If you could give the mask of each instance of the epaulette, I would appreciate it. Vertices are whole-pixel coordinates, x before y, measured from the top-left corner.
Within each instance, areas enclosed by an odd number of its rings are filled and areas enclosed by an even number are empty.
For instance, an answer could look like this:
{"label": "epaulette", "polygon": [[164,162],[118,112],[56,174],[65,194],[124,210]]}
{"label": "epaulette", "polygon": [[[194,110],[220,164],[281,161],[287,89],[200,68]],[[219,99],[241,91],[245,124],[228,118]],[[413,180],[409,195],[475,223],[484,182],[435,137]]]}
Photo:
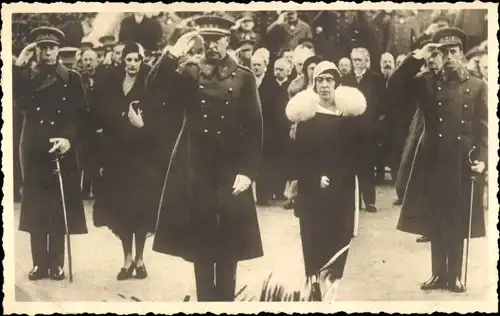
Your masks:
{"label": "epaulette", "polygon": [[240,64],[238,64],[237,67],[242,70],[253,75],[253,72],[247,67]]}
{"label": "epaulette", "polygon": [[75,69],[67,68],[69,73],[73,74],[71,75],[76,75],[76,76],[81,78],[81,76],[80,72],[76,71]]}

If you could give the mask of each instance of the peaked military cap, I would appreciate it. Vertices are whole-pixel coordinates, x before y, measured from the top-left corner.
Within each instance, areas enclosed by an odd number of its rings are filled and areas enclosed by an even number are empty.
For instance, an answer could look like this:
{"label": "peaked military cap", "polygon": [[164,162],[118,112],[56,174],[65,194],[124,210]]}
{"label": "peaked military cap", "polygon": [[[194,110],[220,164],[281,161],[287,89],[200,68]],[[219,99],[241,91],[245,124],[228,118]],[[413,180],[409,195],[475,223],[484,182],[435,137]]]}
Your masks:
{"label": "peaked military cap", "polygon": [[31,31],[30,36],[31,41],[38,44],[45,43],[49,43],[54,44],[60,46],[65,39],[65,34],[58,28],[42,26],[34,29]]}
{"label": "peaked military cap", "polygon": [[454,46],[456,45],[465,46],[467,41],[467,36],[465,32],[458,28],[452,27],[447,27],[449,28],[444,28],[436,32],[432,39],[434,43],[439,44],[440,47],[447,46]]}
{"label": "peaked military cap", "polygon": [[231,34],[231,28],[234,24],[234,22],[228,19],[219,16],[213,15],[204,15],[193,18],[193,20],[197,27],[198,32],[202,35],[212,35],[227,36]]}

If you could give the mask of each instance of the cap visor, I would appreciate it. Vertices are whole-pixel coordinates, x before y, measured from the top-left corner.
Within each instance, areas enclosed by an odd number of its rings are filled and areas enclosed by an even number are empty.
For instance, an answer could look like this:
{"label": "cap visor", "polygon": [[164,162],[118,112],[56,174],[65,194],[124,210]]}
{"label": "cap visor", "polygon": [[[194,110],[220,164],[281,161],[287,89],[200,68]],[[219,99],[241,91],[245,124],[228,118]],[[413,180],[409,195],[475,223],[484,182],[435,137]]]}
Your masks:
{"label": "cap visor", "polygon": [[199,34],[202,36],[221,36],[221,37],[230,35],[230,33],[231,32],[220,29],[216,29],[215,28],[211,29],[203,29],[199,31]]}
{"label": "cap visor", "polygon": [[45,43],[55,44],[54,45],[60,46],[60,43],[56,41],[52,40],[40,40],[36,42],[37,45]]}
{"label": "cap visor", "polygon": [[436,48],[450,47],[455,46],[462,46],[462,43],[458,42],[449,42],[447,43],[440,43],[436,44]]}

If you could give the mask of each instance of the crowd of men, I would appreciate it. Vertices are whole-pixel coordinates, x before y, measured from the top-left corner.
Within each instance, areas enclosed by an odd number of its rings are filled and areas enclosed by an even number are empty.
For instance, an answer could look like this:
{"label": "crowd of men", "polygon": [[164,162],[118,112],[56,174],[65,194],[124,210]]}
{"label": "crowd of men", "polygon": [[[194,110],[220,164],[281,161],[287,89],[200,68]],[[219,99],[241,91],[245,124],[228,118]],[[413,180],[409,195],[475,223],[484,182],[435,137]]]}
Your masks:
{"label": "crowd of men", "polygon": [[[387,167],[391,170],[391,180],[395,180],[408,131],[416,106],[410,110],[406,107],[394,107],[388,105],[395,102],[414,102],[405,96],[396,96],[387,94],[386,82],[393,71],[413,49],[417,48],[438,30],[448,26],[460,26],[469,36],[469,44],[466,48],[469,68],[476,76],[487,80],[487,59],[482,57],[486,55],[486,27],[487,19],[485,10],[423,10],[419,11],[355,10],[349,11],[323,11],[305,12],[287,11],[274,13],[277,19],[265,28],[261,15],[271,12],[213,12],[234,21],[230,44],[230,54],[242,65],[252,70],[256,77],[263,108],[265,139],[264,166],[269,170],[267,178],[257,185],[257,199],[259,204],[267,205],[273,199],[282,200],[286,182],[287,145],[293,133],[293,128],[283,115],[283,110],[298,84],[304,79],[303,64],[309,57],[317,55],[335,62],[344,77],[345,82],[365,92],[369,105],[367,117],[367,154],[365,168],[359,172],[360,188],[366,210],[376,213],[375,186],[384,181]],[[140,43],[144,48],[147,64],[153,65],[163,50],[162,43],[174,43],[183,34],[194,29],[193,15],[182,18],[174,13],[162,14],[167,17],[165,23],[148,14],[139,12],[125,17],[116,33],[101,37],[98,44],[86,41],[84,36],[90,33],[95,15],[87,14],[64,25],[66,40],[59,53],[60,62],[81,74],[87,95],[91,96],[96,83],[109,71],[121,65],[121,54],[125,43],[132,41]],[[96,172],[82,170],[82,189],[86,197],[92,197],[90,175]],[[15,149],[16,174],[15,195],[19,200],[22,185],[18,153]],[[18,143],[22,117],[20,113],[15,113],[15,144]],[[293,200],[284,206],[293,208]]]}

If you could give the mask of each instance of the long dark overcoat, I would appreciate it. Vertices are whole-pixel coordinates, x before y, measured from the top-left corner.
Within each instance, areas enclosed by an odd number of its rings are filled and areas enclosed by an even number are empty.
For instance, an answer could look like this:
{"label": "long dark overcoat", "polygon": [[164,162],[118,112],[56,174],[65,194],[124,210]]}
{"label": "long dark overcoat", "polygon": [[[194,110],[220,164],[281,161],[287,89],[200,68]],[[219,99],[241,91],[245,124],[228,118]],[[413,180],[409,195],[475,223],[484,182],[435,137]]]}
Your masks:
{"label": "long dark overcoat", "polygon": [[410,173],[412,167],[416,152],[418,152],[417,146],[422,135],[424,128],[424,121],[420,109],[417,108],[413,117],[401,156],[397,176],[395,182],[395,186],[398,198],[402,199],[406,190],[407,185]]}
{"label": "long dark overcoat", "polygon": [[13,67],[13,79],[14,93],[21,102],[24,119],[20,144],[23,180],[23,192],[20,219],[20,230],[32,233],[65,233],[61,193],[53,155],[48,153],[52,146],[50,138],[67,138],[71,144],[70,150],[64,154],[60,163],[61,167],[68,218],[69,232],[73,234],[86,234],[87,230],[83,205],[81,198],[78,169],[76,157],[76,150],[81,127],[81,121],[87,113],[84,90],[80,76],[77,72],[70,70],[62,65],[58,65],[55,70],[49,74],[38,68]]}
{"label": "long dark overcoat", "polygon": [[[418,98],[418,104],[424,118],[425,130],[418,144],[418,150],[411,171],[398,226],[399,230],[411,233],[430,236],[435,233],[450,230],[460,231],[467,237],[471,189],[471,177],[473,173],[470,167],[468,155],[475,145],[476,150],[472,154],[473,158],[487,163],[487,87],[484,82],[472,76],[464,69],[460,68],[447,78],[426,73],[420,76],[416,76],[425,61],[409,56],[389,79],[390,89],[404,89]],[[471,237],[485,237],[485,229],[482,190],[484,180],[482,176],[477,176],[473,199]]]}
{"label": "long dark overcoat", "polygon": [[[255,180],[258,173],[262,144],[262,120],[261,107],[255,79],[249,69],[239,66],[230,56],[213,69],[203,60],[182,67],[167,53],[154,68],[147,87],[152,109],[168,108],[168,120],[162,123],[177,128],[175,142],[170,135],[165,135],[162,141],[173,145],[169,163],[153,249],[158,252],[181,257],[188,261],[229,259],[234,260],[245,260],[262,256],[263,252],[254,199],[250,188],[237,196],[232,196],[234,180],[239,173]],[[162,125],[151,118],[144,124]]]}
{"label": "long dark overcoat", "polygon": [[143,63],[131,90],[125,95],[122,87],[125,76],[125,67],[120,67],[109,73],[104,82],[99,85],[97,91],[97,103],[92,112],[92,116],[97,122],[97,126],[102,129],[102,134],[99,140],[100,153],[94,153],[99,157],[98,164],[103,170],[101,181],[102,190],[96,197],[94,208],[94,224],[99,227],[106,226],[118,234],[122,233],[141,231],[151,233],[155,231],[157,215],[157,202],[160,196],[163,168],[158,168],[154,159],[157,154],[157,148],[154,144],[148,128],[138,128],[129,123],[128,114],[130,103],[134,101],[139,101],[138,107],[143,111],[148,111],[145,100],[145,79],[151,68]]}

